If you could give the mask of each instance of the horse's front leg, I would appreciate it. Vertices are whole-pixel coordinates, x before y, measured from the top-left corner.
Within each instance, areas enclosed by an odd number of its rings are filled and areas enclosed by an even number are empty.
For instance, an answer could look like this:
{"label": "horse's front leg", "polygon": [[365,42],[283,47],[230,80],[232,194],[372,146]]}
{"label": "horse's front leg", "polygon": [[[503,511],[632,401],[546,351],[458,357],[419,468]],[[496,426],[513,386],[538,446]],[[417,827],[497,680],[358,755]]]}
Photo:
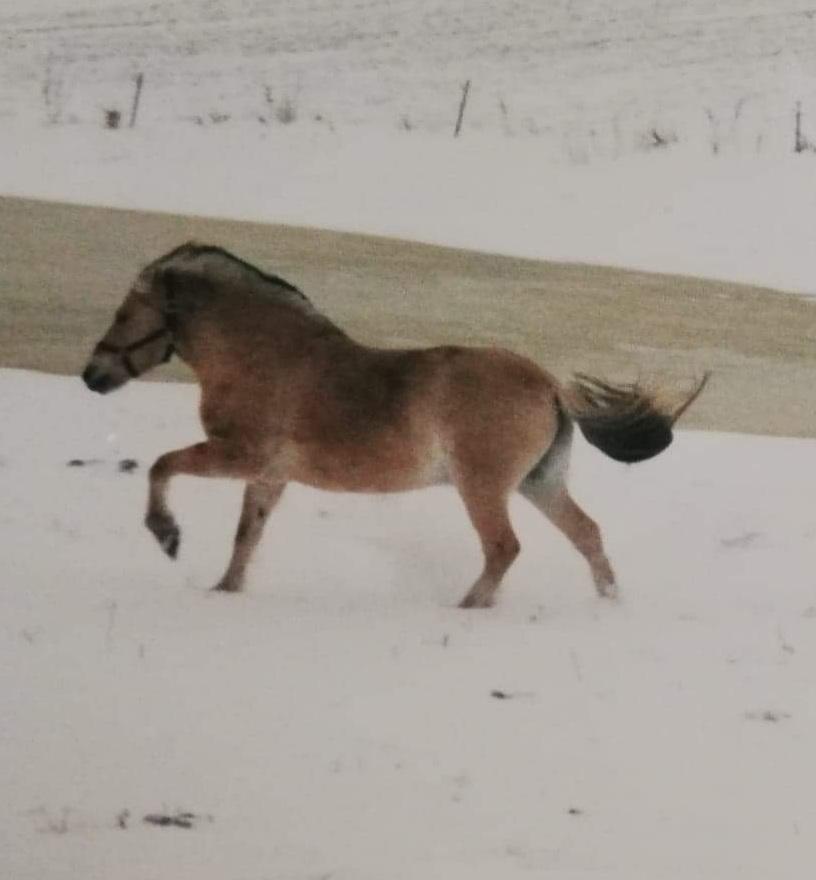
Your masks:
{"label": "horse's front leg", "polygon": [[167,505],[166,498],[169,481],[177,474],[218,477],[229,477],[250,480],[256,475],[258,467],[251,457],[239,454],[233,449],[220,442],[211,440],[166,453],[158,458],[151,468],[149,474],[149,498],[145,524],[154,535],[162,548],[171,558],[176,558],[180,542],[180,530]]}
{"label": "horse's front leg", "polygon": [[237,592],[242,589],[246,568],[259,541],[268,516],[279,500],[285,487],[285,483],[271,484],[257,481],[248,483],[245,489],[242,510],[235,536],[233,553],[226,572],[213,590],[229,592]]}

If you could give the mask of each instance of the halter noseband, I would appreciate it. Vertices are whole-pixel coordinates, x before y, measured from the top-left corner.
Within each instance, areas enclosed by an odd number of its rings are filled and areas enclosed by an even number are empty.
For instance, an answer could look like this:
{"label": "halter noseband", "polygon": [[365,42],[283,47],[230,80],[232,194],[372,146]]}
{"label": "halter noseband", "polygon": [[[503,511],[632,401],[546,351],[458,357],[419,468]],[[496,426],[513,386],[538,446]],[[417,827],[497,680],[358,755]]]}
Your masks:
{"label": "halter noseband", "polygon": [[137,378],[142,373],[134,365],[130,357],[131,353],[165,336],[168,336],[168,346],[160,363],[167,363],[175,352],[174,334],[178,327],[177,313],[175,307],[175,291],[169,286],[166,292],[166,307],[163,312],[164,324],[160,327],[132,343],[122,346],[116,346],[101,340],[95,347],[95,351],[120,356],[123,364],[131,378]]}
{"label": "halter noseband", "polygon": [[168,326],[162,326],[138,340],[125,346],[117,346],[101,341],[96,345],[96,351],[121,356],[122,363],[130,376],[134,378],[138,377],[141,373],[134,365],[130,357],[131,353],[165,336],[170,337],[166,351],[160,363],[166,363],[173,355],[175,348]]}

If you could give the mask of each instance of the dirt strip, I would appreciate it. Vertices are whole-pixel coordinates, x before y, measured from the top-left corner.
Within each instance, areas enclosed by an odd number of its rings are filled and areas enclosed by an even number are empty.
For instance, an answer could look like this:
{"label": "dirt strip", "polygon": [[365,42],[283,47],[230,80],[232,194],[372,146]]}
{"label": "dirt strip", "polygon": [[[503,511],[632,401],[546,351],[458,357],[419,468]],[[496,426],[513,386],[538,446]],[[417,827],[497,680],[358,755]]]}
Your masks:
{"label": "dirt strip", "polygon": [[[413,346],[444,342],[501,345],[529,355],[563,379],[576,369],[622,380],[650,379],[678,391],[707,369],[714,371],[710,387],[683,421],[682,426],[792,436],[816,436],[816,300],[765,289],[701,279],[582,265],[524,260],[382,238],[307,229],[0,198],[0,366],[77,374],[141,265],[189,238],[221,245],[300,286],[315,304],[359,340],[378,345]],[[156,379],[189,379],[187,368],[176,362],[153,372]]]}

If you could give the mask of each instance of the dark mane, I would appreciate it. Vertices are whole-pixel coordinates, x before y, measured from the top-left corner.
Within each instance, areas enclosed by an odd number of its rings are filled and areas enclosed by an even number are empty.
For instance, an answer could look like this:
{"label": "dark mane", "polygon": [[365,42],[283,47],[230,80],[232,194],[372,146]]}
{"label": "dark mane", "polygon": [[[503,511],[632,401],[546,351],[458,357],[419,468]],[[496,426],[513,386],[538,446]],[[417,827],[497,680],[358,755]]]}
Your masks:
{"label": "dark mane", "polygon": [[152,265],[159,265],[176,257],[181,256],[197,257],[214,254],[226,259],[255,275],[265,282],[273,284],[296,295],[306,302],[310,302],[308,298],[299,288],[277,275],[263,271],[256,266],[242,259],[221,246],[200,244],[191,241],[178,246],[155,261]]}

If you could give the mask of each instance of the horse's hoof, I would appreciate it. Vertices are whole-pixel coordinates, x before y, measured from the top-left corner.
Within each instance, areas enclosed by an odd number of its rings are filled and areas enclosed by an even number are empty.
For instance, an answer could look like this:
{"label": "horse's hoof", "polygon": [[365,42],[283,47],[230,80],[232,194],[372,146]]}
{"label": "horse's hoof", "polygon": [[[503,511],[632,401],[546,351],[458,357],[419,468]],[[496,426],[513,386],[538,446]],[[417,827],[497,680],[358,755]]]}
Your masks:
{"label": "horse's hoof", "polygon": [[494,603],[494,599],[491,597],[472,596],[468,593],[459,604],[459,609],[488,609],[493,607]]}
{"label": "horse's hoof", "polygon": [[160,545],[166,554],[172,559],[176,559],[177,557],[180,544],[180,530],[175,526],[172,531],[159,539]]}
{"label": "horse's hoof", "polygon": [[614,600],[618,599],[619,593],[617,584],[615,582],[598,585],[598,594],[601,598],[609,600]]}
{"label": "horse's hoof", "polygon": [[146,520],[146,525],[158,542],[162,550],[173,560],[177,557],[180,544],[180,530],[172,517],[156,516],[148,516]]}
{"label": "horse's hoof", "polygon": [[211,588],[211,592],[235,593],[240,591],[240,587],[231,585],[223,581],[222,581]]}

